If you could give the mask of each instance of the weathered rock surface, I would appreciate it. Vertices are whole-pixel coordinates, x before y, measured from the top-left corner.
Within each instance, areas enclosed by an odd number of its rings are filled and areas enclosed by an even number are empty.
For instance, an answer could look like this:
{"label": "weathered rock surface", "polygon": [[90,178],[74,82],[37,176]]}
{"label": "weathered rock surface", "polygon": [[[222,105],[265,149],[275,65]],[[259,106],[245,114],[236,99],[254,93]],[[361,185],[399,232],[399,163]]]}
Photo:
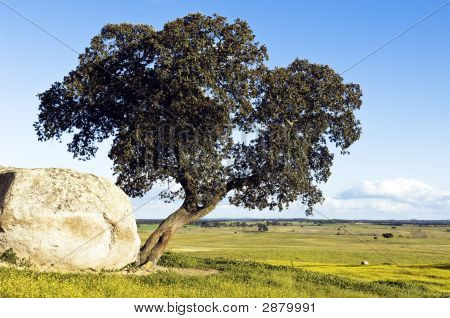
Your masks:
{"label": "weathered rock surface", "polygon": [[140,246],[140,242],[130,201],[126,194],[119,188],[105,179],[89,174],[85,174],[66,169],[24,169],[0,167],[0,255],[11,247],[18,257],[39,266],[51,266],[69,269],[119,269],[135,261]]}

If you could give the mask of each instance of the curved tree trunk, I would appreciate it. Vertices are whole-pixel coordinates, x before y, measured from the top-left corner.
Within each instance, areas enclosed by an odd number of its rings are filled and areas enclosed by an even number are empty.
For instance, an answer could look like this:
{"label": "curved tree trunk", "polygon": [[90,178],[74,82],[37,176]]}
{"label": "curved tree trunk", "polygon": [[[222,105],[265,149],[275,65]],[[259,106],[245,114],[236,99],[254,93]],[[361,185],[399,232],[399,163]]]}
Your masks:
{"label": "curved tree trunk", "polygon": [[149,237],[141,249],[134,266],[141,266],[148,263],[151,267],[154,267],[164,252],[170,239],[176,231],[178,229],[184,225],[195,221],[206,215],[213,210],[223,197],[221,196],[217,196],[209,206],[198,209],[192,211],[188,210],[184,204],[177,210],[164,220],[154,232]]}

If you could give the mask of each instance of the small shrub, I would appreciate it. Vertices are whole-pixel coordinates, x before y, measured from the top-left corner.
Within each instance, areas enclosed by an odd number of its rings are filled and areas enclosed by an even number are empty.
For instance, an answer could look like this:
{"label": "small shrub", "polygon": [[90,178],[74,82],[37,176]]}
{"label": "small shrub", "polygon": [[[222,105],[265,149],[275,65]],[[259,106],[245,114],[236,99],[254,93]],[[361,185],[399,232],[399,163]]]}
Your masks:
{"label": "small shrub", "polygon": [[262,223],[258,223],[257,226],[258,233],[259,232],[267,232],[268,230],[268,229],[267,225]]}
{"label": "small shrub", "polygon": [[379,238],[376,236],[374,236],[373,239],[377,240]]}
{"label": "small shrub", "polygon": [[11,264],[17,264],[18,260],[17,256],[13,249],[11,248],[9,248],[2,253],[0,257],[0,260]]}
{"label": "small shrub", "polygon": [[385,238],[391,238],[395,236],[391,233],[384,233],[381,235]]}

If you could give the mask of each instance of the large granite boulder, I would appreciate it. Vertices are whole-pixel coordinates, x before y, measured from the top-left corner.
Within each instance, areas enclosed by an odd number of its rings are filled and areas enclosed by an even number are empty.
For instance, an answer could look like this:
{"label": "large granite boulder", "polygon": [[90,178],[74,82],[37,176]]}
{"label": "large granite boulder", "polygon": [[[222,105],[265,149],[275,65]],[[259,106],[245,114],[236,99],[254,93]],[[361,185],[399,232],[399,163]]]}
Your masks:
{"label": "large granite boulder", "polygon": [[19,258],[38,266],[50,266],[69,269],[119,269],[135,261],[139,250],[140,242],[130,201],[126,194],[119,188],[110,182],[94,175],[81,173],[66,169],[24,169],[0,167],[0,255],[10,248]]}

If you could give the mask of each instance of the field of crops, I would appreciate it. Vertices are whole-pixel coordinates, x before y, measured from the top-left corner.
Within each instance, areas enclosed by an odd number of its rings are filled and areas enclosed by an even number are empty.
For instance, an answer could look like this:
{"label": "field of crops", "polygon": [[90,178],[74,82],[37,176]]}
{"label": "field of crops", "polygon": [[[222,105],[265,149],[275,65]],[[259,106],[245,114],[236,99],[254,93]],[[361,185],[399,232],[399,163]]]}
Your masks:
{"label": "field of crops", "polygon": [[[335,274],[341,277],[364,281],[393,280],[418,283],[442,292],[450,292],[450,227],[440,226],[418,226],[414,225],[390,226],[367,224],[323,224],[299,223],[291,226],[270,226],[268,232],[259,233],[253,227],[231,227],[205,228],[190,226],[183,228],[174,238],[168,247],[175,252],[187,253],[201,257],[219,257],[260,262],[278,265],[290,266],[320,273]],[[151,230],[154,225],[139,225],[142,240]],[[392,233],[394,237],[386,239],[381,234]],[[369,261],[369,266],[360,266],[363,260]]]}
{"label": "field of crops", "polygon": [[[75,274],[41,273],[29,268],[19,269],[9,266],[0,266],[0,297],[253,297],[444,297],[450,295],[450,227],[440,226],[421,226],[405,225],[396,227],[367,224],[330,224],[296,223],[288,226],[269,226],[268,232],[258,232],[255,227],[213,227],[187,226],[179,230],[169,245],[169,252],[159,261],[165,270],[152,273],[79,273]],[[138,225],[143,241],[156,225]],[[383,238],[382,233],[393,233],[393,238]],[[370,265],[360,265],[364,259]]]}

